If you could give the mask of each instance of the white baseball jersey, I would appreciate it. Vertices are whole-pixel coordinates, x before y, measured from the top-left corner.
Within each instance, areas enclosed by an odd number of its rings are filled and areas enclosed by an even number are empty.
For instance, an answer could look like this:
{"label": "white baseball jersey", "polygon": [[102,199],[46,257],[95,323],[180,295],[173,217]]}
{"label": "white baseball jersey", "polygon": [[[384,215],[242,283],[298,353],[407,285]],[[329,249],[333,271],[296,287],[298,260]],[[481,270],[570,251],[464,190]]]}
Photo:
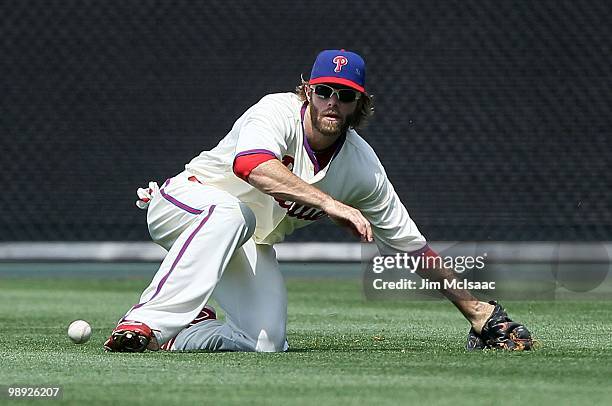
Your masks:
{"label": "white baseball jersey", "polygon": [[425,240],[398,197],[374,151],[355,130],[350,129],[327,166],[320,169],[305,135],[302,122],[305,109],[299,97],[293,93],[268,94],[249,109],[236,121],[231,130],[213,150],[203,152],[186,165],[187,174],[196,176],[201,182],[229,192],[247,205],[255,214],[257,223],[253,238],[257,244],[273,244],[281,241],[295,230],[312,223],[325,215],[316,209],[303,206],[292,202],[278,201],[255,188],[233,174],[233,163],[236,156],[262,152],[272,153],[297,176],[331,196],[335,199],[360,210],[372,225],[375,239],[382,252],[399,251],[410,252],[425,246]]}

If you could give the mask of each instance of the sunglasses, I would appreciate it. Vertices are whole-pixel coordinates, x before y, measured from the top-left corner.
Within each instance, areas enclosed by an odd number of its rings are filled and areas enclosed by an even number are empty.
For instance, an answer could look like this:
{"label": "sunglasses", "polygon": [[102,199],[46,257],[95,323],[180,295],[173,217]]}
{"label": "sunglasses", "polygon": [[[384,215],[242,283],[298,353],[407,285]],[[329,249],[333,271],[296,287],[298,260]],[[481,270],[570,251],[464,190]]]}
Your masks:
{"label": "sunglasses", "polygon": [[315,94],[322,99],[326,99],[330,98],[334,94],[336,94],[338,100],[343,103],[350,103],[355,101],[361,97],[361,93],[355,90],[351,89],[336,89],[328,85],[322,84],[318,84],[311,87]]}

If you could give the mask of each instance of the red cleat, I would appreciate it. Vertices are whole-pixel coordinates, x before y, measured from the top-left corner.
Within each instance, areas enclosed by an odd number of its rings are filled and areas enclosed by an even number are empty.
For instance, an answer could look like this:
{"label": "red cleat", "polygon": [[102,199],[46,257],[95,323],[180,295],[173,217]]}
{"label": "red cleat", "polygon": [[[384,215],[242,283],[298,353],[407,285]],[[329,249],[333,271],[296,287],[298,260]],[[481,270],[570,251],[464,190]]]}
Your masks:
{"label": "red cleat", "polygon": [[158,349],[157,342],[151,329],[144,323],[133,321],[124,321],[117,325],[104,345],[105,350],[111,352],[142,352],[148,348],[154,350]]}

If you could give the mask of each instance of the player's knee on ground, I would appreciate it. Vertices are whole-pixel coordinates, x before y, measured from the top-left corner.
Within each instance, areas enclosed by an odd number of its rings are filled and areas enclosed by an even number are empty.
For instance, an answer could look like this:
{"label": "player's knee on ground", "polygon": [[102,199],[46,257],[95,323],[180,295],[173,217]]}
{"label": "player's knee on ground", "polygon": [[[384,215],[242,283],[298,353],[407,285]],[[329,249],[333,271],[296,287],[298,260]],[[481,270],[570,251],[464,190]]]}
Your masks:
{"label": "player's knee on ground", "polygon": [[285,333],[278,331],[269,331],[262,329],[257,337],[256,342],[255,351],[260,352],[281,352],[285,350],[286,338]]}

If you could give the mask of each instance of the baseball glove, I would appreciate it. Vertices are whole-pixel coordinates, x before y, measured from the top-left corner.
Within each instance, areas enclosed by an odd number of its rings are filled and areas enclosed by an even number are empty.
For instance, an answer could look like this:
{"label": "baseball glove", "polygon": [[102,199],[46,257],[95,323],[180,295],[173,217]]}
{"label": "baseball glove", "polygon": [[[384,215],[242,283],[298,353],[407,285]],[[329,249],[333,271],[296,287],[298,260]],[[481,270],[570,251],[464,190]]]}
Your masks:
{"label": "baseball glove", "polygon": [[511,320],[501,305],[494,301],[488,302],[495,306],[493,313],[485,323],[480,335],[476,333],[472,327],[469,332],[466,346],[467,350],[498,349],[517,351],[531,350],[533,346],[533,340],[529,331],[525,326],[520,323]]}

